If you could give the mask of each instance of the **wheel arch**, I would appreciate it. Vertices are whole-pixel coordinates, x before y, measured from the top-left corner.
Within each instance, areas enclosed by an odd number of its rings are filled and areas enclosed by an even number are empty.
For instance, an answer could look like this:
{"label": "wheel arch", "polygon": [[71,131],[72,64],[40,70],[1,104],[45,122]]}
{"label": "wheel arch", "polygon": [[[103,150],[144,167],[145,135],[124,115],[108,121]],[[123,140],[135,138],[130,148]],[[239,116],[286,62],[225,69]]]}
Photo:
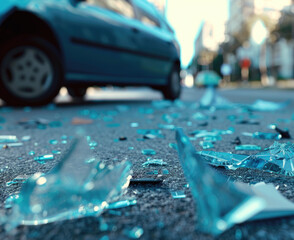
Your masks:
{"label": "wheel arch", "polygon": [[35,14],[31,12],[20,10],[14,10],[11,14],[7,16],[0,26],[0,47],[4,43],[18,36],[23,35],[30,35],[43,38],[52,44],[56,48],[62,59],[63,57],[62,50],[57,37],[54,31],[50,25],[44,20]]}

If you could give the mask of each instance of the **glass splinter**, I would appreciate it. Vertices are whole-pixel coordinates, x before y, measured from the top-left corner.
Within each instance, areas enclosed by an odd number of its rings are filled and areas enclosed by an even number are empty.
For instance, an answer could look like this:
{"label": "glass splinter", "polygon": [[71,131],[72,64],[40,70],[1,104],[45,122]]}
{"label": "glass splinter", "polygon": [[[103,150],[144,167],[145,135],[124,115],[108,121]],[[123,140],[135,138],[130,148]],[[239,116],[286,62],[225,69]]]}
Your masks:
{"label": "glass splinter", "polygon": [[184,192],[185,191],[174,191],[172,192],[171,193],[172,197],[175,199],[179,199],[186,198],[186,196]]}
{"label": "glass splinter", "polygon": [[101,164],[97,161],[85,164],[85,160],[93,158],[92,153],[89,149],[87,142],[80,139],[74,140],[68,153],[58,164],[58,165],[45,175],[44,174],[36,173],[23,184],[18,198],[13,205],[11,213],[6,217],[5,226],[6,230],[10,230],[20,225],[35,225],[46,224],[52,222],[85,217],[90,216],[99,216],[107,206],[107,203],[112,201],[120,195],[123,189],[128,186],[130,178],[130,163],[123,162],[111,168],[106,168],[104,164]]}
{"label": "glass splinter", "polygon": [[0,135],[0,143],[16,143],[18,140],[16,136],[8,135]]}
{"label": "glass splinter", "polygon": [[184,134],[182,129],[177,129],[176,136],[179,148],[179,158],[190,187],[193,196],[197,205],[197,215],[198,223],[197,227],[200,231],[214,235],[218,235],[237,223],[240,223],[247,220],[263,209],[264,202],[261,199],[243,192],[237,188],[235,184],[227,181],[227,179],[210,168],[208,168],[201,155],[196,152],[188,137]]}
{"label": "glass splinter", "polygon": [[152,165],[159,166],[164,166],[168,164],[161,159],[152,159],[150,160],[149,160],[143,163],[142,166],[145,167]]}
{"label": "glass splinter", "polygon": [[48,155],[39,156],[34,158],[34,160],[41,164],[45,164],[47,161],[52,160],[54,159],[54,155],[52,154],[46,154]]}
{"label": "glass splinter", "polygon": [[137,204],[137,200],[135,199],[131,199],[133,200],[126,200],[110,203],[107,208],[108,209],[117,209],[126,207],[135,205]]}
{"label": "glass splinter", "polygon": [[136,226],[136,227],[133,228],[128,230],[126,229],[123,231],[124,235],[131,239],[138,239],[143,235],[144,231],[141,227]]}
{"label": "glass splinter", "polygon": [[237,145],[236,147],[235,145],[235,150],[261,150],[261,147],[256,145]]}

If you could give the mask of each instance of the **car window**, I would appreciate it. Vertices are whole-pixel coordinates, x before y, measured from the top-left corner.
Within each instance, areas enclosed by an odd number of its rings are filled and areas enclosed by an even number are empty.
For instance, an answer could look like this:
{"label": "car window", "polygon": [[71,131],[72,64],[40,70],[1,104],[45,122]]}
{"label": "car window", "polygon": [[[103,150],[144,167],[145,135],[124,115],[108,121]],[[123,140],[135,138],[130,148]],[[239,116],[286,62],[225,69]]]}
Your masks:
{"label": "car window", "polygon": [[112,11],[122,15],[128,18],[135,18],[135,13],[133,7],[129,1],[125,0],[87,0],[87,3],[101,7]]}
{"label": "car window", "polygon": [[137,8],[138,17],[141,22],[145,25],[153,27],[160,27],[160,23],[159,20],[149,14],[140,8]]}

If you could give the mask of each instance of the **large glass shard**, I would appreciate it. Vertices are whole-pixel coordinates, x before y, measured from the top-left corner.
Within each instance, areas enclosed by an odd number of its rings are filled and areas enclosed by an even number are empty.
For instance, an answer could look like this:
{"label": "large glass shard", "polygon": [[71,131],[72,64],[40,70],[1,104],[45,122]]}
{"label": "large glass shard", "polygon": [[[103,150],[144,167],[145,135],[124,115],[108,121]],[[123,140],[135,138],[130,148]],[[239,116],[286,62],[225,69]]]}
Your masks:
{"label": "large glass shard", "polygon": [[290,176],[294,176],[294,144],[289,142],[287,143],[282,143],[274,142],[274,144],[264,151],[254,155],[248,157],[241,162],[236,165],[236,167],[242,167],[258,169],[262,170]]}
{"label": "large glass shard", "polygon": [[215,235],[219,234],[236,224],[248,220],[262,209],[264,202],[259,198],[241,191],[232,182],[228,182],[227,179],[217,173],[207,166],[201,155],[196,152],[188,137],[183,132],[181,129],[177,129],[176,133],[176,137],[179,148],[179,158],[188,181],[195,201],[196,199],[198,220],[197,226],[200,231]]}
{"label": "large glass shard", "polygon": [[257,100],[251,105],[247,106],[248,109],[252,111],[275,111],[283,109],[289,105],[290,103],[290,101],[288,101],[280,103],[273,102],[262,100]]}
{"label": "large glass shard", "polygon": [[108,203],[115,200],[129,184],[130,176],[130,163],[123,162],[113,167],[108,168],[97,160],[85,164],[85,160],[93,158],[93,157],[86,140],[76,139],[73,143],[67,155],[62,159],[60,163],[47,174],[36,173],[23,184],[19,197],[15,201],[10,215],[6,216],[5,227],[8,231],[20,225],[38,225],[52,222],[89,216],[99,216],[106,207]]}

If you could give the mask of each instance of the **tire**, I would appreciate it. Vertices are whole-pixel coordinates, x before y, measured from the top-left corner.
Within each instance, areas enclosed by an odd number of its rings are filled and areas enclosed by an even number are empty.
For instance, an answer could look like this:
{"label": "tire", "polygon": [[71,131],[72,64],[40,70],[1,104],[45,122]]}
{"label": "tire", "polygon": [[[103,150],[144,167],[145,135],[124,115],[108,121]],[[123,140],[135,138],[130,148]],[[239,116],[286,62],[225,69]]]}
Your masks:
{"label": "tire", "polygon": [[0,55],[0,96],[7,104],[27,106],[28,105],[34,106],[47,104],[53,100],[59,92],[63,77],[62,65],[60,61],[61,57],[55,47],[50,43],[42,38],[31,36],[20,36],[1,46]]}
{"label": "tire", "polygon": [[174,66],[168,78],[168,80],[167,85],[162,88],[161,91],[165,99],[170,100],[174,100],[180,97],[181,91],[181,81],[180,77],[179,68],[176,66]]}
{"label": "tire", "polygon": [[67,87],[68,93],[73,99],[83,99],[86,94],[87,90],[87,88],[85,87]]}

